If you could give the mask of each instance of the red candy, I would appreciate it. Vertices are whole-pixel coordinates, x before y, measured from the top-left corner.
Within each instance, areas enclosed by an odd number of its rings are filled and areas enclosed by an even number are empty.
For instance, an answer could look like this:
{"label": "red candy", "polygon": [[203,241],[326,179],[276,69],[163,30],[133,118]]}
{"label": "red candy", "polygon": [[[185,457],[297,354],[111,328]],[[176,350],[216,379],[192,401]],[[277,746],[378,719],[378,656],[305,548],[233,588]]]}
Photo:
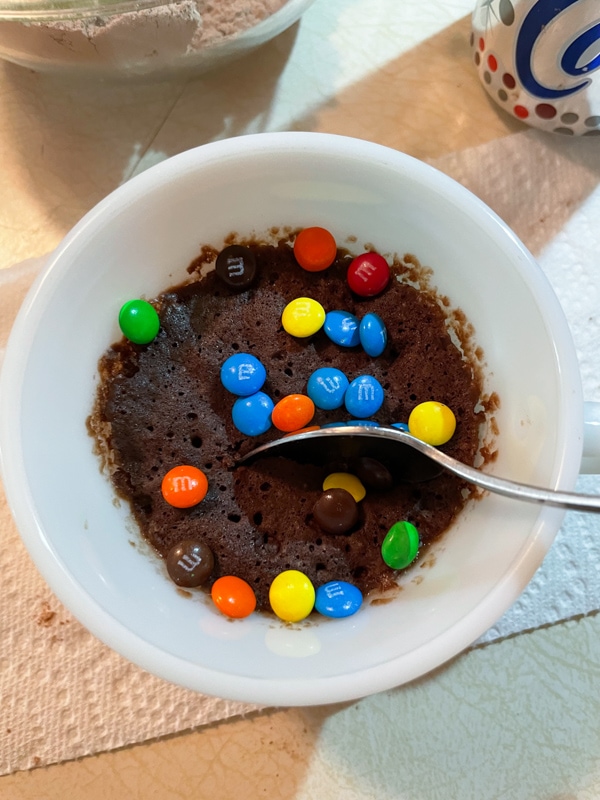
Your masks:
{"label": "red candy", "polygon": [[367,252],[354,258],[348,269],[347,280],[350,289],[356,294],[363,297],[372,297],[382,292],[388,284],[390,279],[390,269],[385,259],[380,255],[374,252]]}

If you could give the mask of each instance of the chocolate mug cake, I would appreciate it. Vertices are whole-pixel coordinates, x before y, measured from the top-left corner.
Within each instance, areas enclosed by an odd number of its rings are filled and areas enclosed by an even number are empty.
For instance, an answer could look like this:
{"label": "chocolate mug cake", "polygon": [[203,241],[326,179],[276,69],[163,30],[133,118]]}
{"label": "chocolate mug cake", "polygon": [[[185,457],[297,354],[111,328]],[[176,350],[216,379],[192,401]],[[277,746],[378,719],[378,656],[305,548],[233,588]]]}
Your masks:
{"label": "chocolate mug cake", "polygon": [[[382,390],[382,402],[364,424],[405,424],[416,405],[435,401],[452,410],[457,426],[443,450],[471,465],[480,453],[486,406],[480,365],[473,349],[463,347],[470,334],[467,321],[450,313],[448,301],[419,280],[420,268],[414,257],[385,259],[390,278],[370,294],[359,294],[347,275],[357,256],[334,246],[331,264],[312,270],[300,265],[293,246],[299,232],[283,232],[271,243],[232,237],[227,253],[206,246],[190,268],[190,282],[168,289],[149,303],[159,319],[158,333],[147,344],[124,339],[111,346],[98,363],[101,380],[88,426],[117,493],[127,500],[143,537],[169,566],[169,575],[182,587],[201,585],[211,592],[221,578],[232,576],[251,586],[257,610],[277,612],[269,589],[281,573],[300,573],[316,590],[335,583],[356,588],[362,596],[377,596],[394,586],[399,572],[382,557],[382,543],[399,522],[418,532],[417,546],[421,553],[446,531],[469,499],[471,488],[462,480],[443,472],[427,482],[395,481],[383,465],[375,463],[318,465],[268,456],[246,467],[237,461],[264,440],[285,434],[271,427],[273,407],[289,396],[307,397],[309,378],[321,368],[335,369],[351,380],[368,375]],[[339,343],[324,324],[308,335],[290,334],[281,320],[287,306],[299,298],[308,298],[329,313],[343,310],[347,319],[363,320],[370,315],[384,323],[385,338],[375,352],[356,339]],[[238,353],[252,357],[265,368],[259,391],[269,400],[266,431],[250,436],[231,414],[237,397],[222,383],[223,364]],[[183,508],[166,501],[162,488],[166,473],[181,465],[191,465],[207,478],[202,500]],[[319,426],[356,419],[345,405],[329,408],[316,403],[310,425]],[[358,501],[346,485],[323,485],[330,475],[351,475],[365,490]],[[202,573],[196,584],[192,574]]]}

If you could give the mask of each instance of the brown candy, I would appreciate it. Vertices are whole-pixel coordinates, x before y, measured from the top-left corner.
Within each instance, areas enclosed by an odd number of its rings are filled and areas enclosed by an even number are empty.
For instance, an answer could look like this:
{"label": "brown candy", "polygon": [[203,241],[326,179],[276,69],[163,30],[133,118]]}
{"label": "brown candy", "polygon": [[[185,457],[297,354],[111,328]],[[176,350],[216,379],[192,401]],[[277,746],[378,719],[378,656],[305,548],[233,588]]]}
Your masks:
{"label": "brown candy", "polygon": [[379,461],[371,457],[364,456],[355,459],[352,464],[352,469],[364,485],[374,489],[390,489],[393,484],[393,479],[391,474],[387,467]]}
{"label": "brown candy", "polygon": [[166,563],[168,574],[177,585],[188,588],[197,587],[206,582],[214,569],[214,557],[210,548],[203,542],[192,540],[185,540],[171,548],[167,556]]}
{"label": "brown candy", "polygon": [[326,490],[315,504],[313,511],[314,518],[323,531],[330,534],[345,534],[357,524],[359,517],[358,505],[351,494],[343,488],[333,488]]}
{"label": "brown candy", "polygon": [[253,251],[246,247],[239,245],[230,245],[222,250],[217,257],[215,268],[217,274],[222,281],[231,288],[241,291],[250,287],[254,281],[256,274],[256,259]]}

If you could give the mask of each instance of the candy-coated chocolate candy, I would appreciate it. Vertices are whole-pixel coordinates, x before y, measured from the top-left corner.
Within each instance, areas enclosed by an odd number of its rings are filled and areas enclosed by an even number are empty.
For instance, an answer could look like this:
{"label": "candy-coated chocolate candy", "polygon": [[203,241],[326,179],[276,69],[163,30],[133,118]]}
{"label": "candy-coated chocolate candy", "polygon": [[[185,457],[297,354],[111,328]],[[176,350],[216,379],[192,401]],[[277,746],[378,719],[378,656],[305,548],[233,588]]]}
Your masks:
{"label": "candy-coated chocolate candy", "polygon": [[243,618],[248,616],[256,609],[256,596],[251,586],[241,578],[234,576],[223,576],[215,581],[211,589],[211,597],[217,608],[225,615],[232,618]]}
{"label": "candy-coated chocolate candy", "polygon": [[401,422],[395,422],[397,423],[392,423],[391,426],[392,427],[396,428],[405,432],[409,432],[409,427],[407,423]]}
{"label": "candy-coated chocolate candy", "polygon": [[325,319],[325,311],[322,305],[313,299],[305,297],[300,297],[290,302],[285,308],[282,314],[282,324],[285,331],[291,335],[300,338],[304,338],[312,335],[318,331],[323,326]]}
{"label": "candy-coated chocolate candy", "polygon": [[329,231],[321,227],[314,226],[306,228],[299,232],[295,240],[293,248],[296,260],[301,267],[307,271],[313,272],[322,271],[331,265],[337,256],[337,247],[335,239]]}
{"label": "candy-coated chocolate candy", "polygon": [[435,446],[442,445],[451,439],[456,429],[456,417],[450,408],[444,404],[436,401],[427,401],[416,406],[409,416],[408,425],[410,433],[417,438]]}
{"label": "candy-coated chocolate candy", "polygon": [[324,330],[327,335],[334,343],[344,347],[352,347],[356,346],[360,343],[359,326],[359,322],[356,316],[348,312],[340,310],[335,310],[327,313],[325,319],[324,326]]}
{"label": "candy-coated chocolate candy", "polygon": [[369,417],[377,413],[384,401],[384,391],[381,385],[373,376],[367,375],[361,375],[354,379],[350,384],[346,392],[344,401],[347,411],[353,416],[361,419]]}
{"label": "candy-coated chocolate candy", "polygon": [[248,396],[256,393],[261,389],[266,379],[266,370],[263,364],[254,355],[245,353],[236,353],[228,358],[221,367],[220,376],[223,386],[230,392],[239,396]]}
{"label": "candy-coated chocolate candy", "polygon": [[229,287],[240,291],[249,288],[253,283],[256,276],[256,258],[254,253],[250,248],[240,245],[230,245],[222,250],[217,257],[215,265],[216,274]]}
{"label": "candy-coated chocolate candy", "polygon": [[281,431],[289,432],[296,431],[308,425],[314,416],[315,406],[312,400],[308,396],[301,394],[294,394],[286,396],[277,402],[273,409],[271,416],[272,424]]}
{"label": "candy-coated chocolate candy", "polygon": [[307,617],[314,607],[315,597],[315,589],[309,578],[302,572],[295,570],[286,570],[278,575],[271,584],[269,591],[269,599],[273,612],[281,619],[287,622],[297,622]]}
{"label": "candy-coated chocolate candy", "polygon": [[350,288],[355,294],[364,297],[372,297],[382,292],[388,284],[390,279],[390,269],[385,259],[379,254],[372,252],[366,252],[353,259],[347,271],[347,281]]}
{"label": "candy-coated chocolate candy", "polygon": [[316,370],[312,373],[308,380],[307,387],[307,394],[313,401],[316,407],[325,410],[332,410],[341,407],[344,402],[344,396],[349,384],[348,379],[344,373],[338,369],[330,367],[324,367]]}
{"label": "candy-coated chocolate candy", "polygon": [[161,485],[162,495],[166,502],[177,508],[187,508],[195,506],[203,500],[208,490],[208,481],[205,474],[199,469],[190,465],[179,465],[168,471],[163,478]]}
{"label": "candy-coated chocolate candy", "polygon": [[418,532],[414,525],[407,521],[398,521],[391,527],[383,541],[381,549],[383,559],[386,564],[393,569],[403,569],[413,562],[417,555],[419,547],[419,537]]}
{"label": "candy-coated chocolate candy", "polygon": [[127,302],[121,307],[118,320],[122,333],[127,339],[136,344],[146,344],[152,341],[158,333],[160,327],[160,323],[158,315],[154,307],[146,301],[141,299],[135,299]]}
{"label": "candy-coated chocolate candy", "polygon": [[274,406],[273,402],[270,397],[261,391],[247,397],[241,397],[236,400],[232,409],[232,417],[235,427],[242,433],[248,436],[257,436],[266,432],[271,426],[271,416]]}
{"label": "candy-coated chocolate candy", "polygon": [[349,492],[357,503],[361,501],[366,496],[366,490],[359,478],[352,474],[345,472],[336,472],[326,476],[322,486],[324,492],[334,488],[344,489]]}
{"label": "candy-coated chocolate candy", "polygon": [[374,420],[360,419],[352,419],[347,424],[356,426],[367,427],[380,427],[380,423]]}
{"label": "candy-coated chocolate candy", "polygon": [[313,425],[311,426],[306,426],[306,427],[289,432],[284,433],[284,437],[290,437],[299,434],[319,430],[321,426],[317,425]]}
{"label": "candy-coated chocolate candy", "polygon": [[363,596],[360,590],[356,586],[344,581],[331,581],[318,588],[316,592],[315,605],[316,610],[321,614],[325,616],[338,619],[350,616],[357,612],[361,606],[363,601]]}
{"label": "candy-coated chocolate candy", "polygon": [[370,312],[364,316],[360,322],[359,331],[360,343],[367,354],[372,357],[379,357],[383,352],[387,344],[387,329],[381,317],[375,313]]}
{"label": "candy-coated chocolate candy", "polygon": [[335,428],[347,426],[349,424],[345,421],[338,421],[336,422],[332,422],[326,423],[321,426],[323,428]]}
{"label": "candy-coated chocolate candy", "polygon": [[363,484],[367,487],[375,489],[389,489],[393,484],[393,479],[391,474],[387,467],[378,460],[374,458],[365,456],[355,458],[351,463],[351,467]]}
{"label": "candy-coated chocolate candy", "polygon": [[167,570],[170,577],[177,585],[188,588],[197,587],[205,583],[209,578],[214,568],[214,558],[212,550],[202,541],[187,539],[172,547],[167,555],[166,562]]}
{"label": "candy-coated chocolate candy", "polygon": [[320,528],[327,533],[334,534],[345,534],[357,524],[359,517],[358,505],[351,493],[343,488],[332,488],[325,491],[313,506],[313,516]]}

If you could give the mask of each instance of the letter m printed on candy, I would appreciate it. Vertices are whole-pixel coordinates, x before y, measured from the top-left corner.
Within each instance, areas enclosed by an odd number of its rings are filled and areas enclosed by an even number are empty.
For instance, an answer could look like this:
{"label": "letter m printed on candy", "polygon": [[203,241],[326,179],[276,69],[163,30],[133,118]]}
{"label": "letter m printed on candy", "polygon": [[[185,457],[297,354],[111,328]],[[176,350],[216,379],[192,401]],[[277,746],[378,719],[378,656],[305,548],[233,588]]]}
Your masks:
{"label": "letter m printed on candy", "polygon": [[375,272],[376,268],[372,263],[364,262],[364,261],[356,268],[355,274],[359,279],[366,283],[369,279],[371,275]]}
{"label": "letter m printed on candy", "polygon": [[201,560],[200,556],[195,553],[191,556],[186,554],[176,563],[180,566],[187,571],[191,572],[200,564]]}
{"label": "letter m printed on candy", "polygon": [[373,401],[375,398],[375,386],[370,383],[362,383],[358,385],[357,389],[358,401]]}
{"label": "letter m printed on candy", "polygon": [[329,376],[327,377],[318,377],[317,380],[319,384],[327,393],[331,394],[335,392],[339,391],[341,384],[341,379],[337,376]]}
{"label": "letter m printed on candy", "polygon": [[238,277],[244,274],[244,262],[242,258],[238,256],[239,257],[232,257],[227,260],[227,273],[230,278]]}
{"label": "letter m printed on candy", "polygon": [[189,476],[176,476],[171,479],[172,481],[172,488],[175,493],[188,492],[193,488],[194,484]]}
{"label": "letter m printed on candy", "polygon": [[242,381],[251,379],[255,372],[253,365],[246,363],[241,363],[238,368],[238,380]]}

